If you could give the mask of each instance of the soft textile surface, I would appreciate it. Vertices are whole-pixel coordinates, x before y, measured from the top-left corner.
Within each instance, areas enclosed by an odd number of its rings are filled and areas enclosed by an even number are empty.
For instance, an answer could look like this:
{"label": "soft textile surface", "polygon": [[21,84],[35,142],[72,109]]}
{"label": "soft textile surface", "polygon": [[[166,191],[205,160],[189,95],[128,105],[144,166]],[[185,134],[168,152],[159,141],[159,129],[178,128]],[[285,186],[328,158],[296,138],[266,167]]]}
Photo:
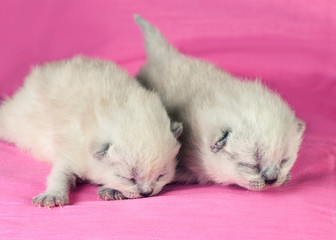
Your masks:
{"label": "soft textile surface", "polygon": [[145,61],[142,37],[133,20],[132,13],[138,13],[159,27],[167,38],[184,53],[207,60],[239,76],[252,78],[259,77],[269,86],[283,96],[307,124],[305,138],[297,161],[292,171],[292,180],[287,186],[260,192],[253,192],[241,189],[219,186],[169,186],[159,196],[143,199],[105,202],[96,198],[97,186],[83,185],[71,194],[71,205],[50,210],[32,205],[30,198],[45,190],[45,180],[51,168],[46,163],[37,161],[13,146],[5,143],[0,143],[0,239],[251,239],[336,239],[336,82],[336,4],[334,0],[298,1],[287,0],[279,1],[258,0],[170,1],[139,0],[71,1],[62,0],[46,1],[13,1],[0,2],[0,98],[10,95],[19,87],[30,68],[36,64],[81,54],[113,60],[134,75]]}

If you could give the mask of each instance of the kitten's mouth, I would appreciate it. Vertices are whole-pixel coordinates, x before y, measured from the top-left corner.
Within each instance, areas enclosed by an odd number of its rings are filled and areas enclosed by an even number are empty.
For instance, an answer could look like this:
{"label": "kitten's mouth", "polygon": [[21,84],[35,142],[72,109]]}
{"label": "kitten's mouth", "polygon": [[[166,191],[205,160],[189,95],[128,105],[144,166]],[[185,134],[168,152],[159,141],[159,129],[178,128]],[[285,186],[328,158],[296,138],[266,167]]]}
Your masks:
{"label": "kitten's mouth", "polygon": [[127,192],[122,194],[128,199],[132,199],[141,198],[141,196],[139,194],[131,192]]}
{"label": "kitten's mouth", "polygon": [[146,193],[130,192],[126,192],[122,194],[124,195],[124,196],[129,199],[145,198],[150,197],[156,195],[154,192]]}
{"label": "kitten's mouth", "polygon": [[253,182],[254,183],[249,182],[251,183],[245,185],[233,184],[228,185],[233,188],[244,190],[259,191],[263,190],[268,187],[264,184],[262,185],[258,183],[259,184],[257,184]]}
{"label": "kitten's mouth", "polygon": [[267,189],[281,186],[285,185],[290,181],[291,177],[291,175],[289,174],[287,174],[285,181],[281,182],[277,181],[271,184],[266,184],[264,180],[256,180],[250,181],[246,188],[250,190],[257,191],[259,191]]}
{"label": "kitten's mouth", "polygon": [[247,189],[255,191],[260,191],[268,187],[269,186],[264,183],[266,182],[259,180],[261,181],[255,180],[250,182],[249,183],[249,184],[247,188]]}

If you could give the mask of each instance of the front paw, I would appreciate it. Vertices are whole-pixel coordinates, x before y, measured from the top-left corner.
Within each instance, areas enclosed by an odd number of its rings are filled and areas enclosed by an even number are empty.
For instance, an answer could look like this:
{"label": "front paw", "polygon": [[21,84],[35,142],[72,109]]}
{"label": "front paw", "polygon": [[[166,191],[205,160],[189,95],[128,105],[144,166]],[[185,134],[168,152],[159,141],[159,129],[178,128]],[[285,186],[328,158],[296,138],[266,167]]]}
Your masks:
{"label": "front paw", "polygon": [[33,203],[39,207],[44,206],[49,208],[50,207],[60,206],[60,207],[69,203],[69,200],[67,195],[65,194],[51,194],[43,193],[33,198]]}
{"label": "front paw", "polygon": [[126,199],[126,197],[124,197],[120,191],[109,188],[103,187],[98,190],[98,195],[101,199],[106,200],[119,200]]}

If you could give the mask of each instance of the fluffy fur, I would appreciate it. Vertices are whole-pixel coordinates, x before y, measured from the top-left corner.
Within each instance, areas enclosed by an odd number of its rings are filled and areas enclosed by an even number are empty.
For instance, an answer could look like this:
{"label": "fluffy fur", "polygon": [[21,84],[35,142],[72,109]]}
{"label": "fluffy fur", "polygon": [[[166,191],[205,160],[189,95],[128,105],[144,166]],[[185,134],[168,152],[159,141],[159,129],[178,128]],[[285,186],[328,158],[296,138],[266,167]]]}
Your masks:
{"label": "fluffy fur", "polygon": [[176,163],[176,156],[181,145],[176,139],[181,132],[183,126],[179,123],[171,123],[162,103],[157,95],[144,89],[138,82],[111,62],[96,60],[78,56],[72,59],[50,63],[34,68],[25,81],[24,85],[12,98],[5,100],[0,109],[0,138],[9,142],[15,143],[19,147],[32,153],[35,157],[52,163],[53,167],[48,179],[46,192],[32,199],[38,205],[51,206],[67,204],[69,189],[78,177],[104,186],[99,190],[99,196],[105,200],[110,199],[135,198],[155,195],[160,192],[163,186],[174,179]]}
{"label": "fluffy fur", "polygon": [[258,81],[242,81],[210,64],[195,58],[188,57],[180,53],[164,39],[158,29],[136,14],[135,19],[144,35],[147,58],[147,62],[138,75],[138,79],[147,87],[156,91],[160,96],[170,115],[184,124],[184,132],[181,138],[182,140],[181,157],[175,181],[207,183],[212,182],[225,185],[236,184],[251,190],[260,190],[268,186],[279,186],[287,182],[290,176],[289,171],[295,162],[304,129],[304,123],[296,118],[294,112],[279,96],[268,89]]}

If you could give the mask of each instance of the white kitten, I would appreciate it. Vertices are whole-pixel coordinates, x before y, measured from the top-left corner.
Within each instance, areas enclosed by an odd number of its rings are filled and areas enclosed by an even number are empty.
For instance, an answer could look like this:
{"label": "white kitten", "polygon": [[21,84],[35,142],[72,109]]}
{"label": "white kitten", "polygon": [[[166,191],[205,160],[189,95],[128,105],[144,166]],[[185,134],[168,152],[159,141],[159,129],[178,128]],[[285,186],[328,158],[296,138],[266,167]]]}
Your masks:
{"label": "white kitten", "polygon": [[135,19],[144,34],[147,56],[147,62],[138,75],[139,80],[147,87],[159,93],[169,113],[184,124],[184,133],[182,137],[181,159],[177,170],[176,181],[207,183],[212,182],[223,184],[237,184],[250,190],[260,190],[267,186],[279,186],[287,182],[290,176],[289,171],[295,162],[305,124],[296,118],[293,111],[289,107],[279,96],[269,90],[258,81],[242,81],[206,62],[183,55],[171,46],[162,36],[158,29],[136,14]]}
{"label": "white kitten", "polygon": [[163,186],[174,179],[177,155],[180,145],[176,139],[182,131],[182,124],[175,122],[171,123],[159,97],[141,87],[138,82],[111,62],[90,59],[83,57],[76,57],[71,59],[62,61],[49,63],[34,69],[26,79],[24,85],[12,98],[5,101],[0,108],[0,138],[9,142],[15,143],[19,147],[32,153],[36,158],[48,161],[53,164],[52,172],[49,176],[46,192],[34,198],[34,203],[38,205],[51,206],[68,204],[69,189],[77,177],[88,180],[94,183],[103,185],[98,193],[101,198],[108,199],[136,198],[150,196],[159,193]]}

